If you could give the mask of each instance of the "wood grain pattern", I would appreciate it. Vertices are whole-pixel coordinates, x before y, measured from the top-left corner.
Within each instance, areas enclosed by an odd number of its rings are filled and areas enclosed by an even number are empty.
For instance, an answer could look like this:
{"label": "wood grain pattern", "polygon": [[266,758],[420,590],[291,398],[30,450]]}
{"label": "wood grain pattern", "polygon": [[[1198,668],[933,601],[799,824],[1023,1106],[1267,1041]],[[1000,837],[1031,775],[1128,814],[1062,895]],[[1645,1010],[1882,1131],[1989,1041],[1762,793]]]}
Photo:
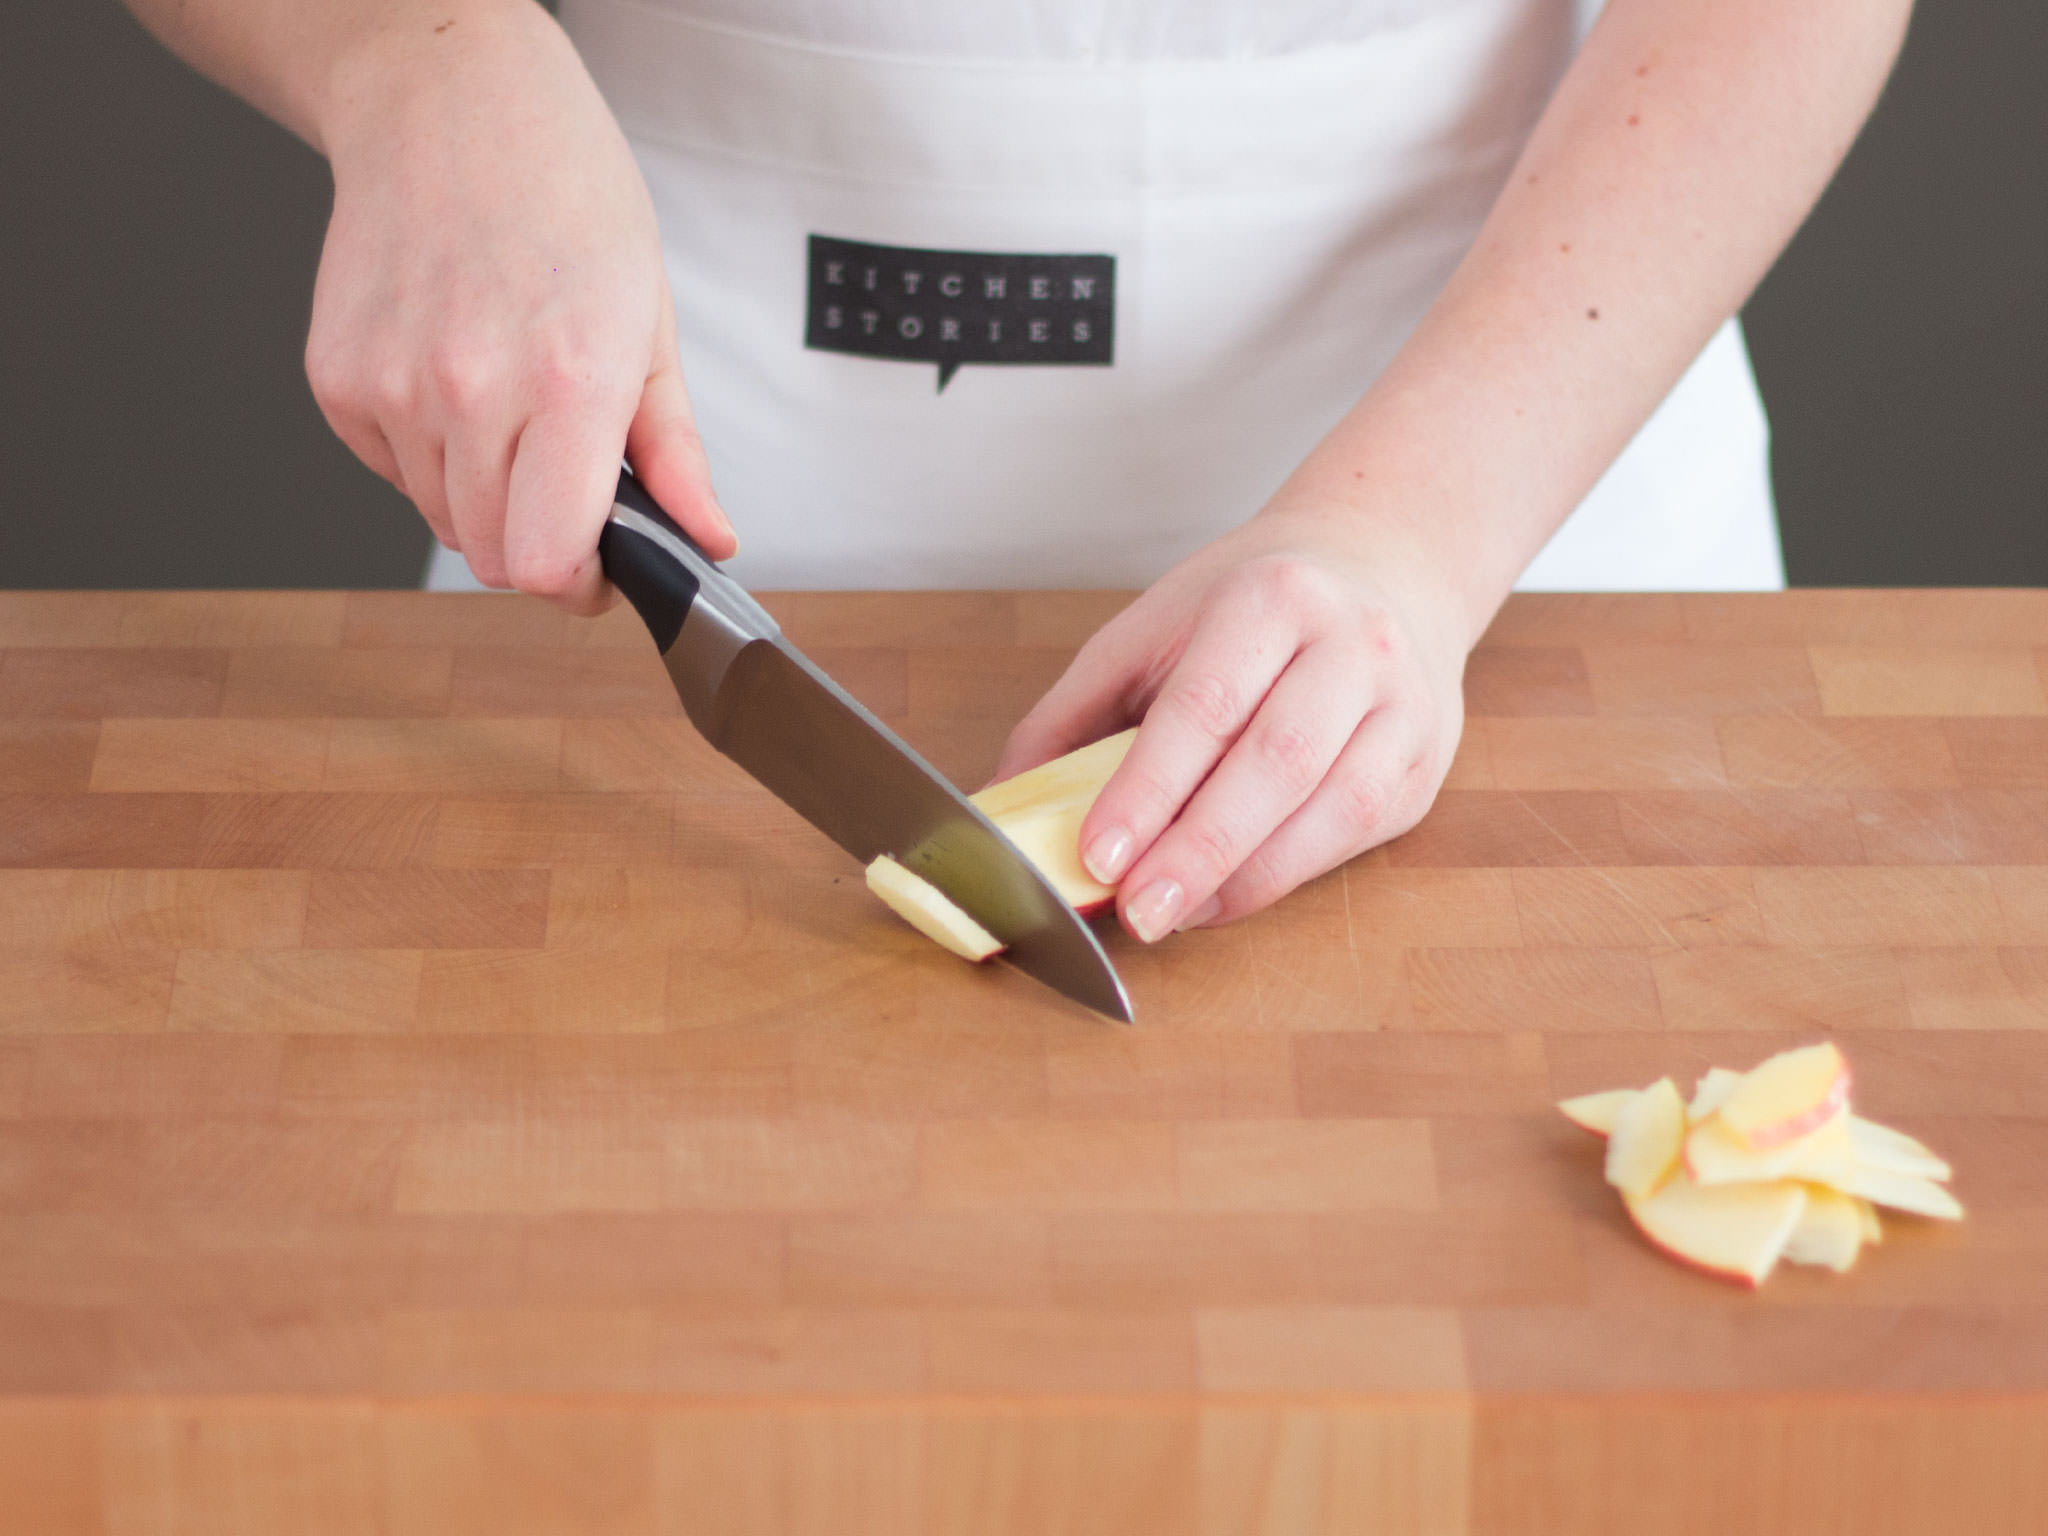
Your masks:
{"label": "wood grain pattern", "polygon": [[[1762,597],[1516,597],[1467,669],[1468,734],[1439,805],[1417,828],[1245,923],[1145,951],[1110,933],[1143,1022],[1113,1029],[996,968],[955,963],[868,901],[851,864],[695,737],[630,612],[586,624],[517,598],[370,594],[0,594],[0,1532],[702,1532],[709,1536],[1003,1533],[1893,1533],[2048,1530],[2048,593],[1804,592]],[[1557,1096],[1731,1064],[1830,1034],[1852,1055],[1861,1103],[1949,1154],[1971,1219],[1952,1231],[1901,1220],[1849,1278],[1795,1270],[1752,1297],[1649,1253],[1598,1180],[1598,1148],[1553,1113]],[[1016,717],[1125,594],[835,594],[771,598],[788,631],[950,773],[978,782]]]}

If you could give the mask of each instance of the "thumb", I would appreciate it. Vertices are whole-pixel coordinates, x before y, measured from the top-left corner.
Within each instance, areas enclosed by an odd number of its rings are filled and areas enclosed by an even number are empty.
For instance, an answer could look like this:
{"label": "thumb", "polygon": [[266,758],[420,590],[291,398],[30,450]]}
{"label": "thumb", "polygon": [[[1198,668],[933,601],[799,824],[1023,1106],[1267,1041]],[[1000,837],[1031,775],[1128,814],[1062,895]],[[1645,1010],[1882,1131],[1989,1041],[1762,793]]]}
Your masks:
{"label": "thumb", "polygon": [[728,559],[737,551],[737,539],[711,485],[708,461],[695,425],[678,358],[670,307],[665,302],[654,361],[626,438],[626,458],[648,493],[714,559]]}

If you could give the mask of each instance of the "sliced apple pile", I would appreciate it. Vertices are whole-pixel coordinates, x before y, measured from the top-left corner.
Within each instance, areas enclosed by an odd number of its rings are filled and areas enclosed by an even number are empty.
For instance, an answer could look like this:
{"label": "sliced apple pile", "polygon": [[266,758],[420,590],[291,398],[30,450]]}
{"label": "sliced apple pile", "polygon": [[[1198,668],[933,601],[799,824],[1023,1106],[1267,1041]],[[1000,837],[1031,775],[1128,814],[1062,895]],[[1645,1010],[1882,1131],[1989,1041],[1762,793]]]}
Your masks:
{"label": "sliced apple pile", "polygon": [[1877,1205],[1944,1220],[1960,1219],[1963,1210],[1946,1188],[1950,1166],[1913,1137],[1856,1116],[1850,1110],[1851,1072],[1839,1050],[1830,1043],[1779,1053],[1744,1073],[1713,1067],[1698,1082],[1688,1103],[1668,1077],[1643,1089],[1610,1090],[1564,1100],[1558,1108],[1577,1125],[1607,1139],[1605,1170],[1637,1226],[1655,1246],[1710,1273],[1759,1286],[1781,1259],[1846,1272],[1866,1245],[1882,1241]]}
{"label": "sliced apple pile", "polygon": [[[1049,880],[1074,909],[1087,914],[1113,900],[1115,889],[1096,880],[1083,865],[1079,849],[1080,828],[1089,809],[1127,752],[1136,728],[1102,740],[978,792],[969,798]],[[953,953],[974,961],[986,961],[1005,947],[935,887],[886,854],[869,864],[865,877],[870,890],[914,927]]]}

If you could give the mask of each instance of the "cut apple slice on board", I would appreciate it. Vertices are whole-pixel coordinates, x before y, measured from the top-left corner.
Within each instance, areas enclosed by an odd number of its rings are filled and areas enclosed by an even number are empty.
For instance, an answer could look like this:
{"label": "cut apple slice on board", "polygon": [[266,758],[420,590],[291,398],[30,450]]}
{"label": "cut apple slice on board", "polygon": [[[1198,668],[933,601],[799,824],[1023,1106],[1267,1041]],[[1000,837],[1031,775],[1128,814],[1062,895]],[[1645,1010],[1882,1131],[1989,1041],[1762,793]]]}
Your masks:
{"label": "cut apple slice on board", "polygon": [[1643,1198],[1622,1197],[1633,1221],[1651,1242],[1677,1258],[1717,1276],[1741,1280],[1754,1287],[1760,1285],[1776,1265],[1802,1215],[1808,1197],[1803,1186],[1790,1182],[1703,1187],[1693,1182],[1680,1167],[1655,1193]]}
{"label": "cut apple slice on board", "polygon": [[1815,1172],[1852,1158],[1854,1149],[1846,1116],[1837,1116],[1800,1138],[1760,1150],[1749,1148],[1715,1113],[1693,1127],[1686,1137],[1685,1158],[1689,1174],[1702,1185],[1769,1181],[1789,1177],[1832,1182]]}
{"label": "cut apple slice on board", "polygon": [[[1569,1098],[1558,1106],[1575,1124],[1607,1138],[1606,1171],[1637,1224],[1656,1246],[1711,1273],[1759,1284],[1779,1258],[1846,1272],[1866,1247],[1883,1241],[1877,1205],[1935,1219],[1958,1220],[1964,1211],[1943,1184],[1951,1175],[1949,1164],[1915,1138],[1852,1113],[1849,1070],[1837,1047],[1826,1045],[1784,1052],[1743,1073],[1713,1067],[1697,1081],[1690,1103],[1681,1103],[1669,1078],[1643,1090],[1621,1089]],[[1796,1221],[1781,1230],[1786,1211],[1796,1205]]]}
{"label": "cut apple slice on board", "polygon": [[[1088,745],[969,797],[1078,912],[1087,913],[1113,900],[1115,890],[1090,876],[1080,860],[1079,835],[1086,814],[1128,750],[1136,728]],[[867,887],[902,918],[953,953],[974,961],[988,960],[1004,946],[935,887],[884,854],[867,869]]]}
{"label": "cut apple slice on board", "polygon": [[1691,1122],[1698,1123],[1716,1112],[1742,1080],[1743,1074],[1726,1068],[1712,1067],[1697,1082],[1693,1097],[1688,1107],[1688,1117]]}
{"label": "cut apple slice on board", "polygon": [[936,888],[885,854],[872,862],[864,873],[870,890],[920,932],[953,953],[973,962],[987,961],[1005,946]]}
{"label": "cut apple slice on board", "polygon": [[1845,1274],[1854,1264],[1866,1236],[1861,1201],[1826,1187],[1808,1186],[1802,1214],[1786,1242],[1783,1258],[1792,1263],[1824,1267]]}
{"label": "cut apple slice on board", "polygon": [[1638,1089],[1617,1089],[1583,1095],[1561,1101],[1557,1107],[1574,1123],[1592,1134],[1605,1137],[1610,1135],[1622,1106],[1637,1096]]}
{"label": "cut apple slice on board", "polygon": [[1916,1139],[1904,1133],[1851,1114],[1847,1123],[1855,1160],[1862,1166],[1910,1176],[1945,1181],[1953,1177],[1949,1164]]}
{"label": "cut apple slice on board", "polygon": [[1671,1079],[1667,1077],[1630,1097],[1617,1112],[1608,1142],[1605,1168],[1607,1181],[1631,1199],[1650,1195],[1678,1167],[1686,1136],[1685,1105]]}
{"label": "cut apple slice on board", "polygon": [[1872,1204],[1936,1219],[1954,1221],[1961,1220],[1965,1211],[1947,1188],[1928,1179],[1890,1173],[1864,1168],[1852,1168],[1841,1181],[1833,1186],[1845,1193],[1863,1198]]}
{"label": "cut apple slice on board", "polygon": [[1802,1137],[1847,1109],[1851,1080],[1847,1062],[1832,1042],[1776,1054],[1745,1074],[1714,1112],[1749,1149],[1762,1150]]}

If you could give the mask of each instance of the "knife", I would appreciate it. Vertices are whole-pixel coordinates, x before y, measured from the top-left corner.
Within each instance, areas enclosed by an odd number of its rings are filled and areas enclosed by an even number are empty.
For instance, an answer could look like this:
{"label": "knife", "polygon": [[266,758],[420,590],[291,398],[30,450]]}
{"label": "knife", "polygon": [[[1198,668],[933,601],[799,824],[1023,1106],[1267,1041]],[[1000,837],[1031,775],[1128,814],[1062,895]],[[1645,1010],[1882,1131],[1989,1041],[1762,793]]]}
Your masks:
{"label": "knife", "polygon": [[687,716],[711,743],[864,866],[885,853],[923,877],[1007,946],[1005,956],[1022,971],[1088,1008],[1128,1023],[1134,1018],[1128,995],[1092,931],[1050,883],[967,798],[787,640],[774,619],[665,514],[630,472],[622,472],[614,504],[598,541],[603,571],[637,611],[652,636]]}

